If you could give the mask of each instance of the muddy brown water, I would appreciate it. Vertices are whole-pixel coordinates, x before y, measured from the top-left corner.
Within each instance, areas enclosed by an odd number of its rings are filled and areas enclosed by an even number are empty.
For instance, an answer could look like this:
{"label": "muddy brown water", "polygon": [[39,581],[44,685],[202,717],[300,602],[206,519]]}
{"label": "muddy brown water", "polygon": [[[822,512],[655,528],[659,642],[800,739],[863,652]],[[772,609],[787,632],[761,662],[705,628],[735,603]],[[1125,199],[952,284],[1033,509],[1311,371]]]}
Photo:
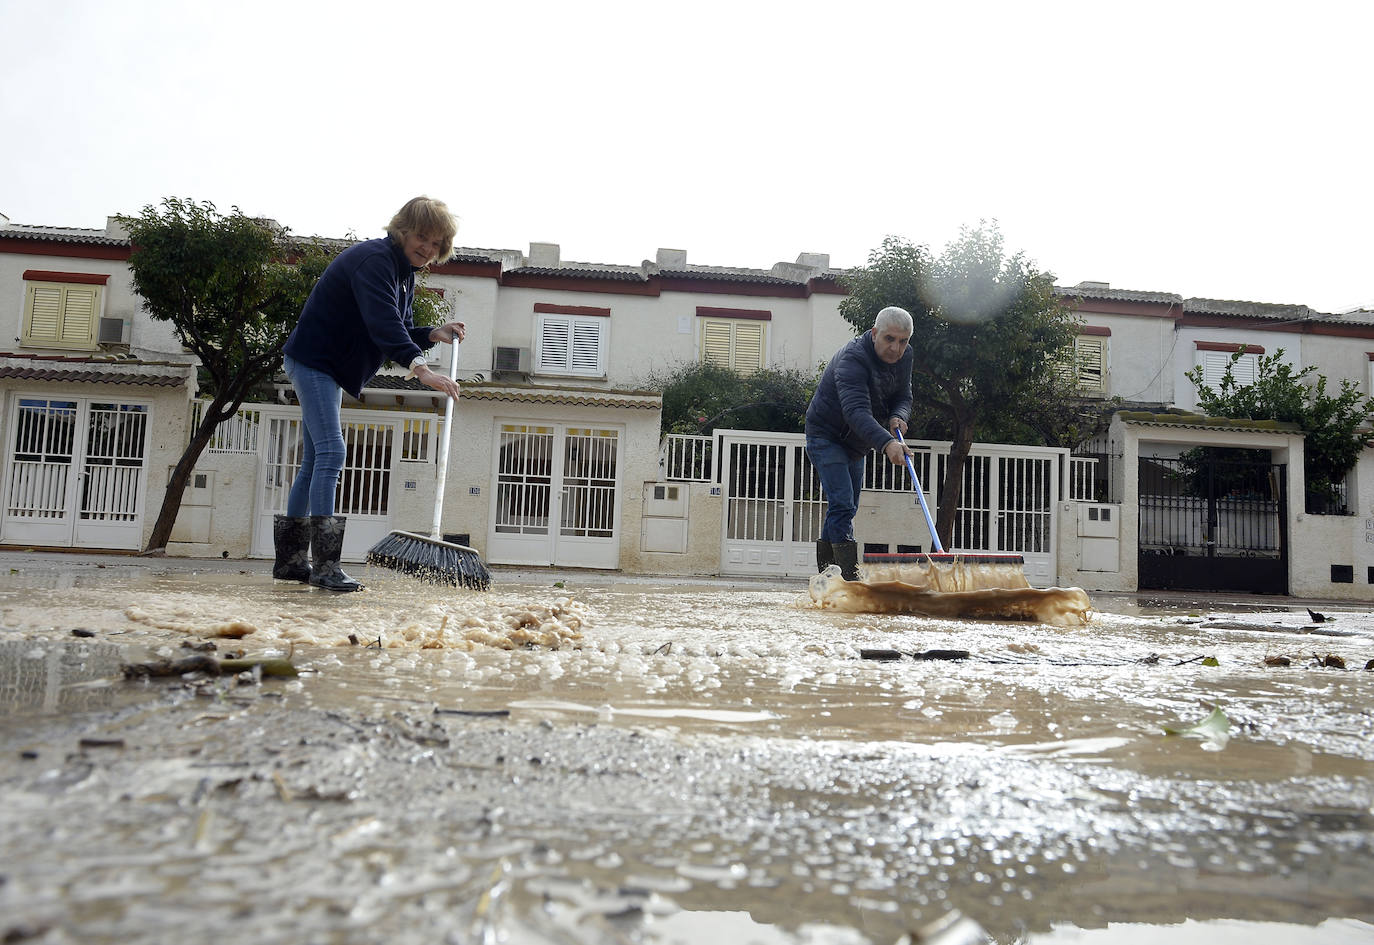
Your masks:
{"label": "muddy brown water", "polygon": [[[266,565],[8,555],[0,558],[0,935],[15,941],[862,943],[889,945],[923,928],[935,942],[1345,943],[1374,941],[1374,741],[1374,613],[1354,605],[1327,605],[1323,624],[1284,600],[1156,600],[1097,595],[1087,628],[828,612],[813,606],[802,583],[631,580],[612,576],[498,571],[492,592],[442,591],[363,567],[367,593],[335,596],[266,579]],[[182,644],[210,639],[223,651],[286,655],[303,671],[297,679],[121,679],[123,664],[184,655]],[[1227,729],[1165,735],[1204,719],[1220,706]],[[966,649],[967,660],[915,660],[910,654]],[[860,658],[876,648],[905,654],[892,662]]]}

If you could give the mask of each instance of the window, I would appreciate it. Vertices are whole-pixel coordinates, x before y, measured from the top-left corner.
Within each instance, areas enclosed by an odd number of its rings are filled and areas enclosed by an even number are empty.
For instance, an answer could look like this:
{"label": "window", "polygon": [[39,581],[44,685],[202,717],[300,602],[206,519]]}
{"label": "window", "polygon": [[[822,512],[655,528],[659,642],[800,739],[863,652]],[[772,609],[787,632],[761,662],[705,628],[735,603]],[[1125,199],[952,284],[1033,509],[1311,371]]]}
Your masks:
{"label": "window", "polygon": [[405,419],[403,423],[401,441],[401,453],[400,458],[402,462],[428,462],[430,435],[430,419]]}
{"label": "window", "polygon": [[606,373],[606,356],[609,310],[582,306],[561,306],[536,303],[534,311],[538,314],[535,362],[536,373],[557,374],[589,377],[604,377]]}
{"label": "window", "polygon": [[[1256,379],[1258,356],[1265,353],[1265,348],[1255,345],[1198,341],[1197,346],[1196,365],[1202,369],[1204,385],[1213,389],[1218,388],[1229,366],[1237,386],[1243,387],[1254,383]],[[1245,352],[1233,362],[1232,357],[1243,348]]]}
{"label": "window", "polygon": [[697,312],[701,327],[701,341],[700,356],[702,361],[732,369],[742,374],[752,373],[765,367],[766,335],[765,329],[772,312],[764,310],[751,310],[698,307]]}
{"label": "window", "polygon": [[23,343],[30,346],[87,349],[96,349],[96,332],[101,304],[101,289],[108,279],[107,275],[53,272],[31,270],[24,272],[25,288],[25,303],[22,336]]}
{"label": "window", "polygon": [[1100,336],[1080,335],[1075,338],[1074,351],[1074,368],[1077,380],[1077,386],[1082,392],[1105,393],[1107,386],[1107,338]]}

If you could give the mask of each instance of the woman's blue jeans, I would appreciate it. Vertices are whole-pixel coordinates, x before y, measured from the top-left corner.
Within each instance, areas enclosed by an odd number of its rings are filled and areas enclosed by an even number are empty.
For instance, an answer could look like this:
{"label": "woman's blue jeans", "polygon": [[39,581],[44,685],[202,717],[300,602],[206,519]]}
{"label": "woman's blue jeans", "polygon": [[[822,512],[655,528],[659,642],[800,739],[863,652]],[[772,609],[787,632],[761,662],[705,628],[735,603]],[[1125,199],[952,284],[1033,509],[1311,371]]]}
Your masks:
{"label": "woman's blue jeans", "polygon": [[284,356],[284,370],[296,393],[302,412],[302,428],[304,447],[299,471],[289,492],[286,513],[290,517],[300,518],[309,515],[330,516],[334,514],[336,489],[346,457],[346,449],[340,421],[342,389],[329,375]]}
{"label": "woman's blue jeans", "polygon": [[853,523],[862,486],[865,467],[865,456],[852,457],[842,445],[828,439],[806,435],[806,450],[818,475],[827,504],[827,510],[820,538],[831,543],[854,541]]}

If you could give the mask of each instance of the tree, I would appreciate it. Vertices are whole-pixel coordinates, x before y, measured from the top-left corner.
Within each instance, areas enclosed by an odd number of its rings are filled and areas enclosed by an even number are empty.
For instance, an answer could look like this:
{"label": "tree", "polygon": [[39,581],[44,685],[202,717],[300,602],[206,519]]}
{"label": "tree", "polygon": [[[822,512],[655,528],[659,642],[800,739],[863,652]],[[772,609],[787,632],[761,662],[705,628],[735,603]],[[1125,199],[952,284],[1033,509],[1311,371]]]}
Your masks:
{"label": "tree", "polygon": [[793,369],[768,368],[746,374],[707,362],[693,362],[667,374],[649,376],[646,384],[663,393],[662,428],[664,433],[699,434],[709,433],[718,425],[738,429],[803,432],[806,410],[818,377]]}
{"label": "tree", "polygon": [[1210,416],[1291,422],[1298,424],[1304,433],[1304,467],[1307,512],[1320,514],[1341,497],[1341,485],[1364,449],[1374,444],[1368,427],[1374,420],[1374,399],[1360,393],[1357,383],[1342,379],[1339,395],[1327,394],[1327,377],[1316,374],[1313,365],[1296,371],[1282,360],[1284,349],[1279,349],[1272,355],[1257,355],[1254,382],[1242,386],[1234,377],[1234,367],[1246,353],[1243,345],[1232,356],[1215,388],[1207,385],[1201,365],[1184,374],[1195,385],[1199,410]]}
{"label": "tree", "polygon": [[1058,368],[1071,356],[1079,322],[1053,295],[1053,275],[1038,270],[1019,253],[1007,258],[1002,237],[996,226],[984,223],[975,228],[964,227],[939,257],[933,257],[927,248],[890,236],[869,257],[867,266],[849,272],[843,280],[849,295],[841,302],[840,312],[859,332],[871,328],[880,309],[891,304],[907,309],[914,317],[913,429],[922,429],[932,419],[952,442],[937,514],[937,531],[946,547],[952,544],[954,522],[960,496],[964,464],[980,428],[993,428],[1010,418],[1052,441],[1068,435],[1066,425],[1078,413],[1065,407],[1077,401],[1074,373]]}
{"label": "tree", "polygon": [[[338,249],[290,238],[287,230],[270,221],[249,218],[236,209],[224,216],[211,203],[167,197],[159,208],[147,205],[138,216],[120,218],[129,231],[133,249],[129,262],[134,290],[143,298],[143,309],[155,320],[170,323],[179,342],[198,359],[202,387],[211,398],[172,474],[145,551],[164,551],[176,519],[186,484],[217,425],[233,417],[242,403],[280,371],[282,348],[309,293]],[[451,308],[436,293],[416,291],[415,317],[418,324],[439,324]]]}

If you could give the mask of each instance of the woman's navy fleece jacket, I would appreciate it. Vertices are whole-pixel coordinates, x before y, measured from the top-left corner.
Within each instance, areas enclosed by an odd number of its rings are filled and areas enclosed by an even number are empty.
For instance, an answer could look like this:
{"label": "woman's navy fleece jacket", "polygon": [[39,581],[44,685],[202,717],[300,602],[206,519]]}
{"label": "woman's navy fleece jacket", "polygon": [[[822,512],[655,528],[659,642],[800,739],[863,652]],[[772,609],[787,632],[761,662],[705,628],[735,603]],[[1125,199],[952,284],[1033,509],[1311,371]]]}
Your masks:
{"label": "woman's navy fleece jacket", "polygon": [[390,236],[354,244],[333,260],[310,293],[297,324],[284,346],[284,353],[300,363],[326,373],[355,398],[386,360],[405,366],[433,344],[429,339],[430,327],[414,325],[412,314],[415,287],[414,270],[399,245]]}

